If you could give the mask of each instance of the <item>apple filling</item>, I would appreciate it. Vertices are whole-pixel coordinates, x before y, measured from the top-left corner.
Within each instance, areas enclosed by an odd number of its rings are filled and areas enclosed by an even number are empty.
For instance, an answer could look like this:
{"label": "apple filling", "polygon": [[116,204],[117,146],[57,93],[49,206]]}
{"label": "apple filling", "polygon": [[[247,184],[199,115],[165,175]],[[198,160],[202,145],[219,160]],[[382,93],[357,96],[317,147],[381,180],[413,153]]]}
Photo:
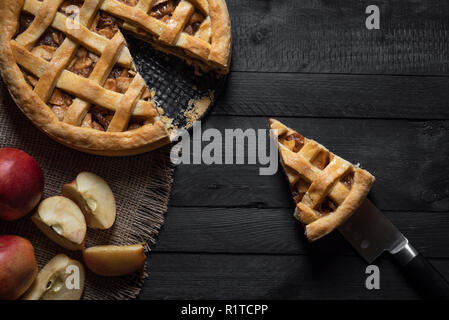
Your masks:
{"label": "apple filling", "polygon": [[344,185],[349,189],[351,189],[354,181],[354,171],[352,171],[346,175],[342,178],[340,182]]}
{"label": "apple filling", "polygon": [[59,120],[60,121],[62,121],[70,105],[72,104],[74,97],[58,89],[55,89],[53,93],[48,102],[48,103],[51,107],[52,111],[55,113]]}
{"label": "apple filling", "polygon": [[82,76],[88,78],[90,75],[99,59],[99,57],[93,53],[90,52],[83,47],[79,47],[76,53],[74,58],[66,69],[74,73]]}
{"label": "apple filling", "polygon": [[297,133],[292,133],[284,135],[283,136],[279,138],[280,143],[281,143],[289,149],[295,153],[300,151],[304,145],[305,143],[305,138],[301,135]]}
{"label": "apple filling", "polygon": [[317,209],[315,210],[317,211],[321,214],[319,215],[325,215],[329,214],[333,212],[337,209],[338,205],[329,197],[326,197],[321,203]]}
{"label": "apple filling", "polygon": [[299,179],[298,182],[292,185],[290,185],[291,192],[294,199],[295,203],[297,203],[301,202],[303,197],[309,188],[310,184],[305,181],[301,179]]}
{"label": "apple filling", "polygon": [[179,0],[177,1],[167,0],[169,1],[163,1],[159,3],[152,7],[150,11],[150,16],[151,16],[162,21],[167,22],[169,21],[175,9],[179,2]]}
{"label": "apple filling", "polygon": [[333,154],[325,150],[322,150],[311,162],[313,165],[321,170],[324,170],[332,160],[334,156],[333,155]]}
{"label": "apple filling", "polygon": [[92,25],[92,26],[91,30],[109,39],[113,39],[112,38],[119,29],[118,28],[118,24],[117,19],[113,17],[102,12],[100,12],[95,19]]}

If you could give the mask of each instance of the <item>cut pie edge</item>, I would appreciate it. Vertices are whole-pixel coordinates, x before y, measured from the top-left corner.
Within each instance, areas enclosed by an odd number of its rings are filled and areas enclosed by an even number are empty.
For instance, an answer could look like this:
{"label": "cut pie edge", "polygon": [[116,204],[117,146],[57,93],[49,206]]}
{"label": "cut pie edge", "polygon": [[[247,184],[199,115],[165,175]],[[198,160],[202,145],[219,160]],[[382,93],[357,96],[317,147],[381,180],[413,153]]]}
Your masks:
{"label": "cut pie edge", "polygon": [[[337,156],[332,154],[333,160],[329,164],[335,161],[340,161],[343,167],[348,168],[353,174],[350,189],[342,199],[335,211],[323,216],[318,215],[316,211],[306,203],[311,201],[308,199],[298,201],[294,200],[296,204],[294,215],[305,227],[305,234],[308,240],[312,242],[321,238],[333,231],[346,221],[360,206],[367,196],[375,181],[375,177],[365,170],[356,165],[354,165]],[[296,131],[286,126],[280,122],[274,119],[269,119],[269,128],[278,130],[276,138],[280,155],[280,162],[286,175],[291,188],[296,185],[299,179],[294,182],[295,177],[293,171],[288,165],[295,156],[294,152],[282,144],[279,139],[283,134],[300,134]],[[316,182],[313,189],[322,191],[331,186],[334,190],[344,174],[341,172],[337,179],[328,186],[324,186],[324,182],[330,173],[324,170],[318,172]],[[310,139],[303,137],[305,140],[304,145],[308,142],[317,146],[331,154],[325,147]],[[313,192],[309,194],[310,188],[306,194],[309,198],[317,197]],[[328,197],[328,194],[323,197]]]}
{"label": "cut pie edge", "polygon": [[[155,39],[150,35],[143,35],[137,32],[133,32],[133,27],[123,25],[123,29],[130,31],[134,36],[152,44],[159,51],[164,52],[178,57],[184,60],[191,65],[200,67],[200,69],[206,72],[211,71],[224,75],[229,73],[232,47],[232,41],[231,22],[226,2],[225,0],[190,0],[187,2],[192,2],[197,8],[201,12],[209,17],[210,33],[210,44],[203,41],[195,36],[185,34],[184,32],[180,32],[178,36],[173,38],[169,36],[173,44],[168,44],[161,40],[163,34],[157,35],[160,31],[160,23],[152,24],[156,21],[149,21],[147,26],[140,18],[142,12],[134,7],[129,6],[120,2],[116,2],[107,6],[110,11],[106,10],[107,13],[115,17],[121,17],[126,21],[126,16],[134,16],[138,20],[133,22],[137,28],[149,28],[156,32]],[[174,30],[171,30],[167,33],[173,35]]]}

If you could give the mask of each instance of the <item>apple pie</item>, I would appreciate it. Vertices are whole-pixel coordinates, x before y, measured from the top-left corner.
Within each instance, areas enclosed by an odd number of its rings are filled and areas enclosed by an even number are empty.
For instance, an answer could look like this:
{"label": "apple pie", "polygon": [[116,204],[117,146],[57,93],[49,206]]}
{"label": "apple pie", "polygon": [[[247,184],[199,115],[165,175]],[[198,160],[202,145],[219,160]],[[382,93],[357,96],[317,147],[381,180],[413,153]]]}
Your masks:
{"label": "apple pie", "polygon": [[326,235],[338,227],[352,215],[365,199],[375,180],[370,173],[337,156],[318,143],[305,137],[276,120],[270,119],[269,123],[270,129],[277,130],[277,137],[280,160],[288,180],[296,207],[294,216],[305,225],[306,235],[309,241],[314,241]]}
{"label": "apple pie", "polygon": [[153,100],[154,94],[149,89],[135,67],[121,30],[125,30],[151,43],[156,49],[180,57],[196,68],[221,74],[228,74],[231,49],[231,35],[229,14],[224,0],[3,0],[0,9],[0,72],[14,100],[26,116],[41,130],[60,143],[88,153],[104,155],[132,155],[152,150],[170,142],[169,135]]}

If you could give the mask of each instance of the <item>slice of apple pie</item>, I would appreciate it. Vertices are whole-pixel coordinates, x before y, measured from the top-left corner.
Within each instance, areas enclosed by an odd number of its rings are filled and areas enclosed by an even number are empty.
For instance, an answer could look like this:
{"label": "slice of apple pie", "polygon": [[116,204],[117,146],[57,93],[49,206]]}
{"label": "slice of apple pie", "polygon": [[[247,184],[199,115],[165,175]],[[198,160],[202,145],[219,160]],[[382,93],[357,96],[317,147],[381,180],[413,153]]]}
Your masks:
{"label": "slice of apple pie", "polygon": [[287,177],[296,207],[294,216],[305,225],[306,235],[309,241],[314,241],[326,235],[338,227],[352,215],[365,199],[375,180],[369,172],[360,168],[337,156],[318,143],[305,137],[276,120],[269,119],[269,128],[277,130],[278,147],[280,155],[280,161]]}

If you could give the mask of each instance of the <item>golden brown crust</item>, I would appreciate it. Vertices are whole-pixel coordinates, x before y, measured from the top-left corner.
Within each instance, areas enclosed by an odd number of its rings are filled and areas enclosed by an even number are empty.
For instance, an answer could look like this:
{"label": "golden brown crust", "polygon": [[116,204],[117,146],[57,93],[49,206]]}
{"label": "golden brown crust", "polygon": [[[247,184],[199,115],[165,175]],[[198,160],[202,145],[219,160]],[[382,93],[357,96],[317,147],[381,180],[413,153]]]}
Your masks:
{"label": "golden brown crust", "polygon": [[137,102],[142,93],[145,88],[145,83],[140,74],[137,74],[131,83],[129,88],[121,100],[116,111],[108,128],[108,132],[122,132],[128,127],[131,116],[132,110],[134,109]]}
{"label": "golden brown crust", "polygon": [[[124,37],[118,32],[111,40],[105,48],[103,53],[89,77],[93,81],[98,84],[103,85],[117,60],[125,41]],[[80,126],[82,120],[90,106],[89,102],[76,98],[68,109],[64,117],[63,121],[76,126]]]}
{"label": "golden brown crust", "polygon": [[[25,115],[41,130],[56,141],[75,149],[94,154],[115,156],[136,154],[152,150],[170,142],[166,129],[158,117],[156,109],[152,102],[136,99],[136,92],[131,92],[127,95],[104,89],[102,84],[104,76],[97,79],[84,78],[66,70],[65,67],[72,58],[78,43],[100,56],[108,54],[108,45],[110,41],[84,27],[71,29],[67,27],[67,18],[61,13],[55,11],[61,1],[47,3],[34,0],[5,0],[0,10],[0,72],[14,100]],[[116,0],[105,0],[99,5],[102,10],[119,17],[133,17],[129,23],[159,36],[164,35],[163,40],[170,45],[179,46],[187,54],[208,64],[219,73],[227,73],[229,69],[231,42],[230,20],[224,0],[182,0],[183,4],[173,17],[179,16],[182,23],[164,33],[161,28],[162,22]],[[30,55],[28,51],[38,38],[49,26],[70,36],[61,44],[53,60],[48,62],[34,55]],[[113,111],[121,110],[108,132],[78,126],[91,103]],[[59,119],[46,103],[55,87],[76,96],[64,120]],[[206,20],[201,26],[205,29],[210,25],[210,37],[207,30],[201,30],[197,37],[181,32],[185,25],[185,17],[194,13],[192,4],[206,16]],[[31,27],[18,38],[18,41],[11,41],[17,30],[19,17],[21,10],[40,17],[33,22]],[[129,115],[124,115],[123,110],[132,112],[133,116],[153,117],[153,121],[131,131],[115,132],[115,130],[125,130]],[[132,59],[127,48],[123,46],[114,58],[120,66],[132,68]],[[19,60],[21,67],[36,77],[38,81],[34,89],[26,82],[23,72],[18,65]],[[95,1],[91,1],[87,10],[96,11]],[[120,100],[125,96],[135,99],[128,103]],[[136,91],[141,92],[141,87]],[[91,23],[81,22],[87,25]]]}
{"label": "golden brown crust", "polygon": [[[329,152],[325,147],[314,141],[306,138],[276,120],[270,119],[269,123],[270,129],[278,129],[278,144],[281,163],[287,176],[293,192],[298,189],[302,192],[298,199],[295,199],[296,207],[294,216],[306,226],[306,235],[309,241],[314,241],[328,234],[339,226],[350,217],[363,202],[372,186],[375,179],[370,173],[351,164],[345,160]],[[297,140],[301,146],[295,150]],[[324,204],[326,211],[321,213]],[[297,184],[302,183],[299,189]]]}
{"label": "golden brown crust", "polygon": [[189,18],[193,13],[195,8],[190,2],[186,1],[181,1],[176,8],[171,18],[172,22],[168,23],[165,28],[163,28],[162,32],[159,37],[159,41],[169,45],[177,44],[175,42],[187,23]]}
{"label": "golden brown crust", "polygon": [[209,2],[214,0],[190,0],[203,14],[208,15],[209,9]]}
{"label": "golden brown crust", "polygon": [[229,15],[225,0],[209,0],[209,10],[211,21],[211,34],[212,48],[208,59],[219,66],[222,66],[225,73],[229,72],[231,53],[232,40],[231,33],[231,24]]}

